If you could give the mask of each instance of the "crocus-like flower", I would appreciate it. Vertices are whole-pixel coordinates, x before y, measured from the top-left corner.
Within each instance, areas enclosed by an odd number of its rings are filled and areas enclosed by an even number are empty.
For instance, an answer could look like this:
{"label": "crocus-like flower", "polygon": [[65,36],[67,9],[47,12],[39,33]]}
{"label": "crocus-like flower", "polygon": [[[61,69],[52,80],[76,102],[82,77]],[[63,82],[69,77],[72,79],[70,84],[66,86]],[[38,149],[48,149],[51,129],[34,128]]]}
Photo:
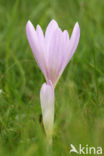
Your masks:
{"label": "crocus-like flower", "polygon": [[30,21],[28,21],[26,27],[27,37],[31,47],[33,54],[35,57],[36,61],[44,75],[47,82],[50,80],[52,81],[54,88],[63,71],[66,66],[72,57],[77,47],[79,40],[80,34],[80,30],[79,25],[77,22],[75,25],[70,39],[67,30],[61,31],[61,30],[55,20],[52,20],[47,27],[45,34],[45,37],[42,30],[40,26],[38,24],[35,31],[35,29]]}
{"label": "crocus-like flower", "polygon": [[40,96],[42,111],[43,117],[43,121],[45,129],[47,135],[52,133],[54,116],[54,89],[58,81],[66,66],[72,57],[77,47],[79,41],[80,35],[80,30],[78,22],[75,24],[71,37],[69,37],[67,30],[62,31],[55,20],[52,20],[47,27],[45,34],[44,36],[42,29],[38,24],[36,28],[37,29],[35,29],[30,21],[27,22],[26,29],[27,37],[32,50],[32,51],[37,63],[44,75],[47,83],[43,84],[42,88],[41,89]]}

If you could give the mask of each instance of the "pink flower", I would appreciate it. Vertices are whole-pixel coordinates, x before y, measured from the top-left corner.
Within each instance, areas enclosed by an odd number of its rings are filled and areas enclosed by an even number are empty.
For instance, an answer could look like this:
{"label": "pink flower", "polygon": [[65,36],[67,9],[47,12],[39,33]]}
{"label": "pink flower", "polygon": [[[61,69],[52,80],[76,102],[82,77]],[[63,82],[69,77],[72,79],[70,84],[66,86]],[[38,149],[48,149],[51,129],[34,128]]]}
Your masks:
{"label": "pink flower", "polygon": [[38,65],[43,73],[47,82],[50,80],[52,81],[54,88],[56,85],[56,84],[64,70],[66,66],[72,57],[77,47],[79,41],[80,35],[80,30],[78,22],[75,24],[71,37],[69,37],[67,30],[62,31],[55,20],[52,20],[47,27],[45,34],[45,36],[40,26],[38,24],[35,31],[35,29],[30,21],[27,22],[26,29],[27,37],[32,50],[34,56]]}
{"label": "pink flower", "polygon": [[53,129],[54,115],[54,89],[58,81],[66,66],[72,57],[77,47],[79,41],[80,35],[80,30],[79,25],[77,22],[75,25],[72,34],[70,38],[69,37],[67,30],[61,31],[56,21],[54,20],[52,20],[47,27],[45,34],[45,36],[40,26],[38,24],[35,31],[35,29],[30,21],[27,22],[26,29],[27,37],[36,61],[44,75],[47,82],[43,84],[40,93],[40,99],[42,111],[44,128],[46,133],[49,138],[52,138]]}

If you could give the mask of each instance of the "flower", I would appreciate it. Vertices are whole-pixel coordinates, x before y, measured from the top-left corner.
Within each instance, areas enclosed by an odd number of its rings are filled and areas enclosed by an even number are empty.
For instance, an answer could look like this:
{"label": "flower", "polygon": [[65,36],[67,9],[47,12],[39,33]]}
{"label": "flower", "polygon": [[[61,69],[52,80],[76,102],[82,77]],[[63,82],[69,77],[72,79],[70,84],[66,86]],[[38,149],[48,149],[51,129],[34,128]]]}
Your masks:
{"label": "flower", "polygon": [[69,37],[67,30],[62,31],[55,20],[52,20],[47,27],[45,34],[45,36],[40,26],[38,24],[35,31],[35,29],[30,21],[27,22],[26,29],[27,37],[33,53],[35,57],[37,63],[44,75],[47,83],[44,83],[42,86],[40,93],[40,101],[42,110],[43,122],[46,134],[51,141],[53,131],[54,115],[54,89],[58,81],[66,66],[72,57],[77,47],[79,41],[80,35],[80,30],[78,22],[75,25],[72,34],[70,38]]}
{"label": "flower", "polygon": [[27,37],[33,53],[35,57],[37,63],[44,75],[47,82],[50,80],[52,81],[54,87],[55,87],[58,81],[66,66],[72,57],[77,47],[79,41],[80,35],[80,30],[78,22],[75,25],[71,36],[69,39],[69,35],[67,31],[67,30],[62,31],[55,20],[52,20],[47,27],[45,34],[45,36],[40,26],[38,24],[35,31],[35,29],[30,21],[27,22],[26,29]]}
{"label": "flower", "polygon": [[42,86],[40,93],[40,99],[42,111],[43,121],[44,126],[45,130],[46,133],[48,137],[51,137],[53,132],[54,115],[54,89],[51,81],[47,82],[49,83],[44,83]]}

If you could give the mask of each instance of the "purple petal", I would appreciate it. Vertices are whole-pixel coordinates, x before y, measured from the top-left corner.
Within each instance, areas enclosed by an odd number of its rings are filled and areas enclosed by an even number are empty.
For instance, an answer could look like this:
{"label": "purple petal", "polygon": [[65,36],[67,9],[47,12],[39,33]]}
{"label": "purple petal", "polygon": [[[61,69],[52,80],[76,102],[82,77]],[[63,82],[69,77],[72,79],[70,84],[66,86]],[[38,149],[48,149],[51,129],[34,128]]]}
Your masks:
{"label": "purple petal", "polygon": [[58,79],[59,79],[67,64],[68,64],[72,57],[78,45],[80,36],[80,28],[78,22],[77,22],[74,27],[71,37],[69,41],[69,45],[67,46],[66,44],[67,49],[64,54],[63,60],[61,66],[60,65],[61,68],[59,72],[59,76]]}
{"label": "purple petal", "polygon": [[74,27],[71,37],[70,42],[70,47],[69,47],[71,55],[69,56],[69,60],[70,60],[74,53],[78,45],[80,36],[80,28],[78,22],[77,22]]}
{"label": "purple petal", "polygon": [[65,54],[66,54],[68,46],[69,46],[69,36],[67,31],[66,30],[63,32],[62,32],[59,28],[55,29],[51,37],[51,39],[49,45],[49,51],[48,66],[48,80],[49,78],[52,82],[55,87],[55,85],[58,79],[60,70],[61,70],[61,66],[64,60],[63,59]]}
{"label": "purple petal", "polygon": [[50,41],[55,30],[55,29],[59,28],[59,27],[56,21],[55,20],[51,20],[51,21],[48,25],[46,29],[45,36],[45,40],[47,47],[47,53],[49,51]]}
{"label": "purple petal", "polygon": [[31,22],[29,21],[28,20],[26,27],[26,31],[28,40],[31,47],[33,53],[35,57],[37,63],[44,74],[46,78],[46,70],[45,65],[46,67],[45,61],[45,57],[46,59],[45,54],[45,45],[44,41],[45,41],[42,30],[41,29],[39,25],[37,27],[36,32]]}
{"label": "purple petal", "polygon": [[47,84],[45,83],[43,84],[40,92],[40,99],[42,111],[43,121],[44,126],[47,136],[53,135],[52,134],[53,129],[54,117],[54,89],[51,81],[50,80]]}
{"label": "purple petal", "polygon": [[53,33],[54,30],[59,27],[56,21],[55,20],[51,20],[51,21],[48,25],[45,33],[45,37],[48,42],[48,38],[50,38],[50,34]]}

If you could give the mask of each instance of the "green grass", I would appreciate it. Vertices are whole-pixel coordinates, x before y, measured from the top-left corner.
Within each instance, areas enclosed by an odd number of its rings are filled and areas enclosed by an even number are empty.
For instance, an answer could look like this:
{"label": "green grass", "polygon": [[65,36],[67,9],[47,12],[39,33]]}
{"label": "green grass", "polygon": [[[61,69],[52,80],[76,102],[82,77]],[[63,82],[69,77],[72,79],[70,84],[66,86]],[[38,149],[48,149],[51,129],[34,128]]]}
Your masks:
{"label": "green grass", "polygon": [[[69,148],[71,143],[77,147],[80,144],[84,145],[88,144],[91,146],[99,146],[104,147],[104,73],[104,0],[52,0],[15,0],[17,1],[9,0],[0,0],[0,89],[3,91],[0,95],[0,156],[49,156],[69,156]],[[57,85],[55,92],[55,118],[54,131],[53,146],[51,150],[48,149],[45,135],[41,120],[41,116],[40,97],[39,97],[41,85],[45,82],[44,76],[42,74],[35,61],[28,43],[26,36],[25,28],[27,20],[30,19],[34,25],[40,24],[44,31],[47,25],[52,18],[54,18],[62,29],[68,29],[70,36],[76,20],[78,21],[80,26],[81,34],[79,45],[75,54],[65,70]]]}

